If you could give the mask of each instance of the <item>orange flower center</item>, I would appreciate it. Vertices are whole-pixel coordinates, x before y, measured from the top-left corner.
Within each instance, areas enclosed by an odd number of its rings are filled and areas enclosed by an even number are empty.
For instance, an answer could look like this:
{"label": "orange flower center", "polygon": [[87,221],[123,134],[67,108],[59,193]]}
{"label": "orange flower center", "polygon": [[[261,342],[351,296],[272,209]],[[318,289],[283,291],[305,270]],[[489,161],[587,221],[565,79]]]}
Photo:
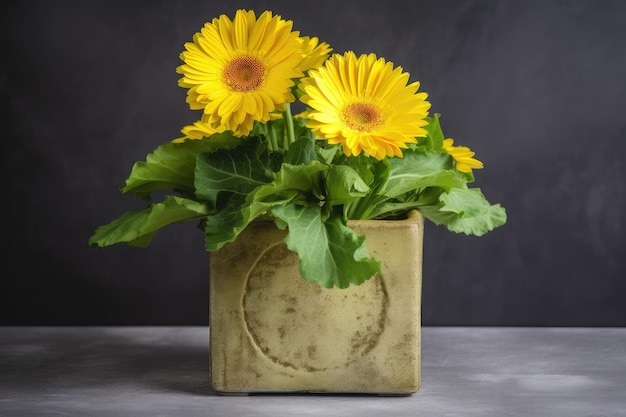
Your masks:
{"label": "orange flower center", "polygon": [[225,67],[222,75],[225,82],[233,92],[247,92],[256,90],[262,83],[264,79],[265,71],[263,63],[254,57],[248,56],[240,56],[230,61]]}
{"label": "orange flower center", "polygon": [[342,116],[344,121],[351,129],[362,132],[374,130],[381,125],[383,121],[381,115],[380,109],[374,104],[358,102],[347,105],[343,110]]}

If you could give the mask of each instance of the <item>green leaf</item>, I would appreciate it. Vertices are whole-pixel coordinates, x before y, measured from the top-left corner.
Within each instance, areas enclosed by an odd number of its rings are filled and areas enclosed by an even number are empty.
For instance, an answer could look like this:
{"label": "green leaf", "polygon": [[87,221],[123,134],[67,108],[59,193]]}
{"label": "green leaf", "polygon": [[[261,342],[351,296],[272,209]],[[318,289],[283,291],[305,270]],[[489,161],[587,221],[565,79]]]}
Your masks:
{"label": "green leaf", "polygon": [[316,205],[323,198],[319,182],[320,174],[328,168],[317,160],[305,165],[297,165],[283,164],[281,170],[276,173],[273,181],[256,187],[245,196],[234,193],[230,194],[227,204],[221,208],[219,213],[207,218],[205,226],[205,240],[206,250],[215,251],[227,243],[234,241],[239,234],[252,220],[274,208],[287,204]]}
{"label": "green leaf", "polygon": [[366,183],[361,178],[355,170],[348,166],[344,165],[331,165],[325,177],[325,183],[327,203],[331,206],[349,203],[357,198],[365,196],[370,190]]}
{"label": "green leaf", "polygon": [[317,204],[320,200],[324,199],[320,182],[320,174],[329,168],[317,161],[313,161],[307,164],[299,165],[283,164],[280,170],[275,175],[273,181],[258,188],[251,197],[256,201],[266,201],[277,198],[282,200],[286,196],[293,196],[295,192],[303,197],[299,200],[303,203]]}
{"label": "green leaf", "polygon": [[255,121],[249,136],[261,136],[266,138],[270,149],[276,151],[280,149],[284,146],[285,132],[285,126],[284,121],[281,119],[272,120],[265,123]]}
{"label": "green leaf", "polygon": [[346,203],[345,208],[346,217],[350,219],[372,219],[372,211],[376,211],[377,206],[390,198],[386,196],[381,192],[386,186],[390,172],[390,165],[388,159],[384,159],[379,161],[372,158],[358,158],[348,158],[346,162],[348,165],[356,169],[359,175],[370,188],[370,192],[363,197]]}
{"label": "green leaf", "polygon": [[318,154],[318,160],[328,165],[330,165],[337,154],[339,149],[339,145],[335,145],[320,147],[322,146],[317,145],[316,150]]}
{"label": "green leaf", "polygon": [[149,200],[152,192],[171,189],[176,190],[184,194],[193,195],[194,189],[194,173],[197,157],[202,153],[209,152],[219,148],[231,148],[241,143],[242,139],[234,137],[229,131],[199,140],[187,140],[181,143],[168,142],[159,146],[151,153],[147,155],[145,162],[136,162],[133,167],[124,187],[120,188],[123,193],[131,192],[139,198]]}
{"label": "green leaf", "polygon": [[315,145],[314,141],[312,139],[303,137],[298,139],[290,145],[284,158],[284,162],[293,165],[304,164],[318,159],[318,156],[316,152]]}
{"label": "green leaf", "polygon": [[335,164],[338,165],[345,165],[350,167],[357,172],[357,173],[369,187],[375,179],[380,179],[377,174],[380,173],[386,182],[388,175],[386,167],[382,171],[380,165],[385,165],[387,160],[386,159],[380,160],[380,161],[368,156],[364,152],[357,156],[347,156],[343,154],[338,155]]}
{"label": "green leaf", "polygon": [[[212,252],[218,250],[227,243],[233,242],[248,225],[248,224],[259,216],[266,213],[272,208],[286,205],[291,203],[296,195],[295,191],[290,194],[286,192],[283,194],[275,194],[271,196],[267,196],[265,200],[259,200],[257,201],[252,198],[252,203],[247,204],[243,201],[241,196],[234,196],[227,206],[216,215],[207,217],[205,224],[205,249]],[[254,196],[255,192],[250,195]]]}
{"label": "green leaf", "polygon": [[299,117],[293,117],[294,129],[294,134],[296,139],[305,138],[309,139],[311,142],[315,143],[315,136],[310,129],[306,127],[307,119]]}
{"label": "green leaf", "polygon": [[272,209],[272,214],[288,225],[288,234],[285,241],[289,249],[298,253],[300,273],[307,280],[321,285],[327,288],[335,287],[346,288],[351,284],[358,285],[372,277],[376,273],[380,273],[380,266],[379,262],[370,257],[364,244],[364,237],[358,235],[346,225],[344,218],[339,211],[335,211],[325,221],[319,206],[310,206],[306,207],[290,205],[285,205]]}
{"label": "green leaf", "polygon": [[452,167],[453,160],[450,155],[432,151],[423,152],[415,150],[407,150],[404,154],[404,158],[389,158],[390,169],[389,178],[385,186],[380,193],[388,197],[396,197],[411,191],[419,191],[424,188],[434,186],[449,190],[454,187],[465,187],[465,178],[457,173]]}
{"label": "green leaf", "polygon": [[205,237],[205,248],[208,252],[217,250],[227,243],[234,241],[239,234],[247,225],[251,219],[242,208],[244,204],[245,197],[240,195],[234,195],[230,200],[227,205],[220,210],[217,214],[207,217],[204,225]]}
{"label": "green leaf", "polygon": [[287,190],[295,190],[307,197],[308,201],[312,203],[316,203],[325,198],[320,181],[320,174],[329,168],[318,161],[313,161],[303,165],[297,165],[283,164],[281,169],[276,175],[276,184],[278,189]]}
{"label": "green leaf", "polygon": [[436,224],[445,226],[451,231],[470,235],[481,236],[497,227],[506,223],[507,217],[505,209],[499,204],[490,204],[478,188],[455,188],[446,193],[442,193],[440,197],[440,204],[436,206],[426,206],[419,208],[424,216]]}
{"label": "green leaf", "polygon": [[120,243],[125,243],[131,246],[144,247],[148,246],[156,232],[160,229],[172,223],[200,219],[208,215],[209,210],[206,204],[175,196],[167,196],[163,202],[156,204],[152,204],[144,210],[127,212],[117,219],[106,225],[98,227],[89,240],[89,245],[93,247],[102,247]]}
{"label": "green leaf", "polygon": [[[431,117],[424,118],[429,123],[425,127],[428,133],[426,140],[426,147],[431,150],[440,151],[443,149],[443,142],[445,138],[440,125],[439,119],[441,115],[438,112]],[[419,143],[421,145],[423,144]]]}
{"label": "green leaf", "polygon": [[[217,150],[213,152],[200,154],[197,161],[195,174],[196,178],[195,185],[197,198],[211,202],[216,207],[223,205],[234,193],[245,196],[258,186],[270,182],[272,178],[272,174],[259,156],[264,154],[262,150],[263,145],[255,138],[251,138],[244,144],[236,148],[228,150]],[[221,199],[222,203],[217,202]]]}
{"label": "green leaf", "polygon": [[[288,133],[287,134],[288,128],[285,123],[285,119],[282,117],[263,123],[259,122],[255,122],[249,136],[262,136],[267,138],[270,149],[274,151],[283,151],[288,148],[289,144]],[[315,137],[311,130],[305,126],[307,121],[306,119],[296,117],[292,118],[295,140],[302,139],[309,139],[310,142],[315,142]]]}
{"label": "green leaf", "polygon": [[437,187],[429,187],[418,193],[408,193],[396,199],[390,199],[376,205],[372,210],[370,216],[372,218],[401,218],[405,216],[407,212],[413,209],[419,209],[424,206],[430,206],[439,204],[439,196],[445,191],[441,188]]}
{"label": "green leaf", "polygon": [[207,217],[204,225],[205,233],[205,246],[208,251],[215,251],[227,243],[234,241],[239,234],[251,221],[270,207],[292,200],[293,194],[285,198],[275,195],[268,197],[266,201],[254,201],[254,195],[264,186],[275,182],[275,175],[268,167],[274,164],[272,153],[268,153],[266,145],[257,138],[250,138],[247,143],[235,149],[223,152],[217,151],[201,155],[198,159],[196,174],[196,193],[198,197],[212,202],[220,210],[217,214]]}

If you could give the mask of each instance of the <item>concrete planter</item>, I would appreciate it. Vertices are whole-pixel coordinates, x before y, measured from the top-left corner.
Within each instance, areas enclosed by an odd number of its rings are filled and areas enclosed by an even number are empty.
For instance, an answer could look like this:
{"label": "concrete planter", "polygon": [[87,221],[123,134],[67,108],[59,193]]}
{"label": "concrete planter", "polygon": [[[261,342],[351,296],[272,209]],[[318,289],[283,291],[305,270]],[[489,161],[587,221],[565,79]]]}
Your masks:
{"label": "concrete planter", "polygon": [[299,276],[297,255],[287,249],[283,241],[286,232],[276,228],[272,222],[253,222],[237,239],[210,256],[210,378],[213,389],[220,394],[242,394],[258,392],[307,392],[406,395],[416,392],[420,385],[421,276],[422,270],[423,217],[414,210],[406,220],[351,221],[349,225],[358,233],[366,236],[365,242],[370,254],[382,263],[382,274],[375,276],[361,285],[342,289],[326,289]]}

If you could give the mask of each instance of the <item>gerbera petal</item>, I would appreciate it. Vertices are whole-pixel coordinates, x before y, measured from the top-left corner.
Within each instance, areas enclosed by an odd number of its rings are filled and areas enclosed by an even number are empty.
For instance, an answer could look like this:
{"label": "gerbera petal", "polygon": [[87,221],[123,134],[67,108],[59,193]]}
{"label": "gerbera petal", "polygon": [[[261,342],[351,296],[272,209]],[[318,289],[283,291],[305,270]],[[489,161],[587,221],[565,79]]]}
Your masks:
{"label": "gerbera petal", "polygon": [[319,42],[319,38],[304,36],[300,38],[302,59],[300,65],[300,69],[304,72],[320,66],[327,59],[329,54],[332,50],[328,44],[324,42]]}

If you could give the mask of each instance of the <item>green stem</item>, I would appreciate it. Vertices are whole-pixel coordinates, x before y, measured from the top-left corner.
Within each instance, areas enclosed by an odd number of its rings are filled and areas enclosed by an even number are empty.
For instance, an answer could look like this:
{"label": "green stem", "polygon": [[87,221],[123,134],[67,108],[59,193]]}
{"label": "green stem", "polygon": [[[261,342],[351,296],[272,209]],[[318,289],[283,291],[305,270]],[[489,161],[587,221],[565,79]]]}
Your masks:
{"label": "green stem", "polygon": [[[270,125],[269,128],[269,138],[270,150],[277,151],[278,151],[279,148],[278,144],[278,140],[276,136],[275,131]],[[267,122],[270,123],[272,122]]]}
{"label": "green stem", "polygon": [[353,220],[359,220],[364,219],[367,214],[368,209],[368,205],[371,199],[370,195],[357,199],[348,203],[348,219]]}
{"label": "green stem", "polygon": [[295,142],[295,133],[293,119],[291,111],[290,103],[285,103],[285,110],[283,116],[285,122],[287,141],[285,148],[286,150],[290,144]]}

